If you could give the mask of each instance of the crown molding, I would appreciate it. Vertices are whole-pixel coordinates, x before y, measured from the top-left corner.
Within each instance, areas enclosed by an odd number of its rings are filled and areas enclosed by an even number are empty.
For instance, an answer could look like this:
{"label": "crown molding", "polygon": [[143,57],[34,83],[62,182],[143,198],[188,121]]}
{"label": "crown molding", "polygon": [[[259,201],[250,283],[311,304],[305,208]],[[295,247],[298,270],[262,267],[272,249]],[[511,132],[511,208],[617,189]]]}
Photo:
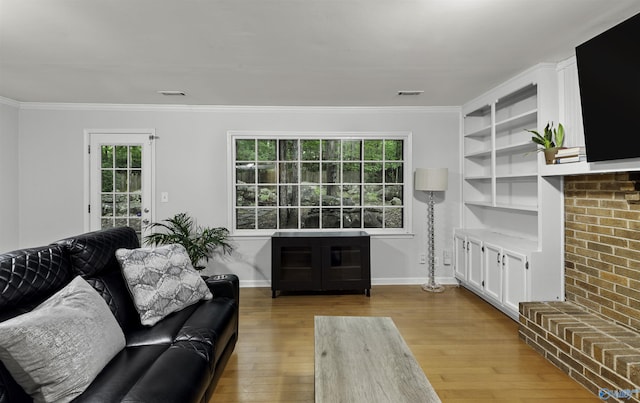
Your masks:
{"label": "crown molding", "polygon": [[111,104],[89,103],[52,103],[30,102],[16,102],[20,109],[29,110],[66,110],[89,111],[127,111],[148,112],[159,111],[168,112],[172,111],[179,112],[296,112],[320,112],[343,113],[417,113],[460,113],[461,106],[341,106],[256,106],[212,105],[168,105],[146,104]]}
{"label": "crown molding", "polygon": [[7,98],[0,96],[0,104],[2,104],[18,108],[20,108],[20,102]]}

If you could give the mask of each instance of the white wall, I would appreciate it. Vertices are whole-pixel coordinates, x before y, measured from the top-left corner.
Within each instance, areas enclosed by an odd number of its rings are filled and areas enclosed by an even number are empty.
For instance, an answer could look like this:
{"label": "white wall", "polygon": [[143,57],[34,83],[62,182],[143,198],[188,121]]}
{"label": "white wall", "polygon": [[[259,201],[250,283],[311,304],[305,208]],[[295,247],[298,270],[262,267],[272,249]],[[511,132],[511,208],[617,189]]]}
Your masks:
{"label": "white wall", "polygon": [[19,103],[0,98],[0,251],[6,251],[18,249],[19,231],[18,213],[19,187],[18,159],[19,153],[18,139],[19,131]]}
{"label": "white wall", "polygon": [[[83,171],[85,154],[83,133],[85,129],[131,129],[154,128],[159,139],[156,144],[156,219],[160,220],[181,211],[188,211],[203,225],[228,227],[227,152],[227,130],[360,132],[365,131],[408,131],[413,133],[413,167],[448,167],[450,172],[449,189],[436,206],[437,256],[441,257],[443,248],[451,249],[453,228],[459,225],[459,108],[314,108],[176,107],[40,104],[21,104],[20,123],[20,184],[20,247],[38,245],[83,232],[85,217]],[[418,255],[425,252],[426,194],[413,194],[417,199],[414,203],[413,225],[415,236],[377,237],[372,240],[372,276],[375,283],[420,283],[426,279],[427,266],[418,264]],[[233,256],[210,263],[207,272],[232,272],[238,274],[245,285],[267,285],[270,278],[270,243],[268,238],[234,238],[236,249]],[[454,278],[451,266],[439,267],[437,277]],[[169,192],[169,203],[159,203],[159,192]]]}

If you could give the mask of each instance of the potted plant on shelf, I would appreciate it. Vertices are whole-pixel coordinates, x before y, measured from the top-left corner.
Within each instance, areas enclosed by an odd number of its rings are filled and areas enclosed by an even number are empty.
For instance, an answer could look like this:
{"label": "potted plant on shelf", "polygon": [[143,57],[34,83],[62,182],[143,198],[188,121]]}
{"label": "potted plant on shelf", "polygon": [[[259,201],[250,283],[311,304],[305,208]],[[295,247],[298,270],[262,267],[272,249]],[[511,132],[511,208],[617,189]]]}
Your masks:
{"label": "potted plant on shelf", "polygon": [[549,122],[545,127],[542,135],[538,131],[532,130],[527,130],[528,132],[533,133],[532,140],[535,143],[543,147],[537,151],[543,151],[545,154],[545,158],[546,164],[553,164],[555,161],[555,156],[559,148],[561,148],[564,141],[564,127],[559,123],[557,129],[553,127],[553,122]]}
{"label": "potted plant on shelf", "polygon": [[145,243],[149,245],[163,245],[177,243],[184,246],[195,269],[201,270],[206,267],[198,264],[203,259],[208,260],[218,248],[221,248],[223,253],[231,253],[233,248],[228,241],[229,232],[227,228],[221,227],[211,228],[198,226],[193,219],[186,213],[179,213],[174,216],[161,222],[149,224],[149,228],[153,230],[159,229],[163,232],[155,232],[145,237]]}

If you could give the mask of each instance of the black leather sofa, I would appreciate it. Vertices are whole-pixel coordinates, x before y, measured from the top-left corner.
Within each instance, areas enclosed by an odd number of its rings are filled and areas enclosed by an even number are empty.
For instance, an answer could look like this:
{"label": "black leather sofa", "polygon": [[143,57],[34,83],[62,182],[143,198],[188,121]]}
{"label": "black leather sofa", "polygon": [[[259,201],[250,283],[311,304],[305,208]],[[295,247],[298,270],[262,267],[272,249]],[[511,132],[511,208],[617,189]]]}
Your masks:
{"label": "black leather sofa", "polygon": [[[119,248],[133,249],[141,246],[135,233],[131,228],[123,227],[93,232],[65,239],[46,246],[18,250],[0,255],[0,322],[29,311],[67,284],[75,276],[80,275],[103,296],[125,335],[126,347],[113,358],[88,387],[74,402],[205,402],[209,400],[238,339],[239,285],[237,276],[229,274],[207,277],[205,281],[213,295],[213,299],[200,302],[170,315],[151,327],[142,326],[123,278],[114,252]],[[0,362],[0,403],[17,403],[33,401],[13,379],[4,365]]]}

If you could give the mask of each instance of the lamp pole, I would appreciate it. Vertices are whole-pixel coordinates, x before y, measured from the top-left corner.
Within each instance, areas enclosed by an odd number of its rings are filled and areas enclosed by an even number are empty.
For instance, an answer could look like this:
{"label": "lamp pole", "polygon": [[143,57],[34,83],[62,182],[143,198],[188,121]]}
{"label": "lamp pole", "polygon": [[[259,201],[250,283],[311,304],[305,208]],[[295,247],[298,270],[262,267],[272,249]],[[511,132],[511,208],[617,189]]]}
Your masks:
{"label": "lamp pole", "polygon": [[435,231],[434,222],[434,202],[433,191],[429,191],[428,210],[427,224],[428,230],[428,242],[429,264],[429,275],[428,282],[422,286],[423,291],[436,292],[440,292],[444,291],[444,287],[435,283],[435,248],[434,235]]}

